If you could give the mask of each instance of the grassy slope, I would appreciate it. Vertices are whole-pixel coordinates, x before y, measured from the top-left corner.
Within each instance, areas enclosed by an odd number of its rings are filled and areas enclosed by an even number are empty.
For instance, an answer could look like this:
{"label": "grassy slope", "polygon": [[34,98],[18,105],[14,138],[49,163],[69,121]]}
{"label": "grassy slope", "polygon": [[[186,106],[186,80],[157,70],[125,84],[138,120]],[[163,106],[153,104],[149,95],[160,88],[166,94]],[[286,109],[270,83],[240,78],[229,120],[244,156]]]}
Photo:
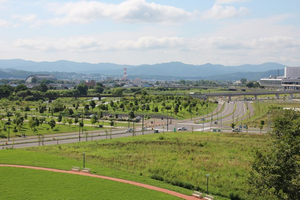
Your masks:
{"label": "grassy slope", "polygon": [[6,192],[1,193],[1,199],[16,199],[14,200],[23,199],[65,199],[63,200],[71,199],[75,200],[76,199],[143,199],[147,196],[147,199],[180,199],[175,197],[159,192],[138,187],[127,184],[124,184],[112,181],[82,176],[37,170],[5,167],[0,167],[1,180],[0,185],[1,190]]}
{"label": "grassy slope", "polygon": [[[86,151],[87,159],[87,166],[91,168],[93,173],[105,175],[127,179],[159,186],[183,193],[187,194],[191,194],[190,190],[173,186],[165,182],[176,183],[191,184],[196,187],[198,187],[204,192],[206,189],[206,181],[205,174],[210,174],[210,192],[214,195],[220,195],[227,198],[231,192],[237,194],[244,198],[246,197],[246,181],[250,167],[251,162],[256,148],[262,149],[267,147],[268,141],[268,136],[232,134],[208,133],[185,133],[181,132],[180,134],[171,133],[158,135],[148,135],[126,138],[89,142],[83,142],[79,144],[73,144],[54,146],[49,146],[32,148],[28,151],[21,150],[7,151],[0,155],[0,159],[1,163],[25,164],[29,165],[68,169],[72,166],[81,166],[82,152]],[[148,178],[152,176],[161,177],[166,181],[159,181]]]}

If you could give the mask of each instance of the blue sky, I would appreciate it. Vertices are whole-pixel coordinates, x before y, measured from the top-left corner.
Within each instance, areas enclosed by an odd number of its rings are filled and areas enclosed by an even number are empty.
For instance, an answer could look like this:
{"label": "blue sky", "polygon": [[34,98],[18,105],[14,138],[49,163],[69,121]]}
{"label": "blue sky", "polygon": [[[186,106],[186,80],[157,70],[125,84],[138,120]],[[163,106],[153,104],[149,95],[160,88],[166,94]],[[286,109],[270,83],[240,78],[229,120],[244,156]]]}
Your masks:
{"label": "blue sky", "polygon": [[66,60],[95,63],[108,62],[122,64],[150,64],[177,61],[192,64],[201,64],[208,63],[228,65],[253,64],[258,64],[266,62],[278,62],[290,66],[300,66],[300,0],[185,0],[130,0],[66,1],[0,0],[0,59],[12,59],[17,58],[36,61],[47,61]]}

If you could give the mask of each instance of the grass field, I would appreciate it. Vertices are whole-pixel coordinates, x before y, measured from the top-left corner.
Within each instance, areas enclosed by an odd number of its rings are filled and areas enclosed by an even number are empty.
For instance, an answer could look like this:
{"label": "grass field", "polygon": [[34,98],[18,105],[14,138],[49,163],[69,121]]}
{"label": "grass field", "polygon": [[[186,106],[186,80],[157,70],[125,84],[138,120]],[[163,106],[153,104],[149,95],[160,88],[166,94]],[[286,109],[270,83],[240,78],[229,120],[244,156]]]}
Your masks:
{"label": "grass field", "polygon": [[128,184],[124,184],[112,181],[76,175],[30,169],[15,168],[7,167],[0,167],[1,180],[0,185],[1,190],[6,192],[1,192],[1,199],[12,199],[16,200],[31,199],[50,199],[63,199],[65,200],[70,199],[74,200],[89,199],[146,199],[154,199],[152,200],[161,199],[181,199],[163,193],[134,186]]}
{"label": "grass field", "polygon": [[86,157],[87,167],[91,168],[93,173],[121,178],[154,185],[191,195],[191,190],[195,188],[203,192],[206,192],[206,174],[210,174],[209,183],[210,192],[219,199],[228,199],[231,193],[238,195],[243,199],[247,197],[246,191],[247,187],[246,181],[251,167],[251,162],[255,153],[255,149],[266,149],[270,141],[268,136],[226,133],[186,133],[182,132],[178,134],[171,133],[156,135],[148,135],[126,138],[88,142],[83,142],[74,144],[51,146],[37,147],[24,150],[10,150],[2,151],[0,155],[0,163],[21,164],[48,167],[62,169],[70,169],[71,166],[82,166],[82,152],[86,151]]}

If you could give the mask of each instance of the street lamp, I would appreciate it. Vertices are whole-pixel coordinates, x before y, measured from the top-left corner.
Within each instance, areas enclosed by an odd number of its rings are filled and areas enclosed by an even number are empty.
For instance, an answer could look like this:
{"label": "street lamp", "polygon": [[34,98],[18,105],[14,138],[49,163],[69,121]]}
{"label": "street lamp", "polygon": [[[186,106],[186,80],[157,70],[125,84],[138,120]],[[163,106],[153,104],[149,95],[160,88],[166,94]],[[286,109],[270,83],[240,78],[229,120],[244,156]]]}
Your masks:
{"label": "street lamp", "polygon": [[206,173],[207,183],[207,196],[209,194],[208,190],[208,186],[209,176],[211,175],[207,174]]}
{"label": "street lamp", "polygon": [[85,168],[85,153],[87,152],[83,152],[83,168]]}

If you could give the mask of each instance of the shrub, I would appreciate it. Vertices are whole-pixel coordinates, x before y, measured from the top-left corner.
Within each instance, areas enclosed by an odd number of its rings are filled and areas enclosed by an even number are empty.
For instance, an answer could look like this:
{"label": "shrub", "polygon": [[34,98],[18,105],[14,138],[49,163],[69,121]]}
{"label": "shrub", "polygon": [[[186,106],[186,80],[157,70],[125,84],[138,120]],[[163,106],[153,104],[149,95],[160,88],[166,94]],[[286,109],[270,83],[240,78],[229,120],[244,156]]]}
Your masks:
{"label": "shrub", "polygon": [[231,200],[242,200],[242,199],[239,195],[239,194],[230,193],[229,197],[230,197]]}

